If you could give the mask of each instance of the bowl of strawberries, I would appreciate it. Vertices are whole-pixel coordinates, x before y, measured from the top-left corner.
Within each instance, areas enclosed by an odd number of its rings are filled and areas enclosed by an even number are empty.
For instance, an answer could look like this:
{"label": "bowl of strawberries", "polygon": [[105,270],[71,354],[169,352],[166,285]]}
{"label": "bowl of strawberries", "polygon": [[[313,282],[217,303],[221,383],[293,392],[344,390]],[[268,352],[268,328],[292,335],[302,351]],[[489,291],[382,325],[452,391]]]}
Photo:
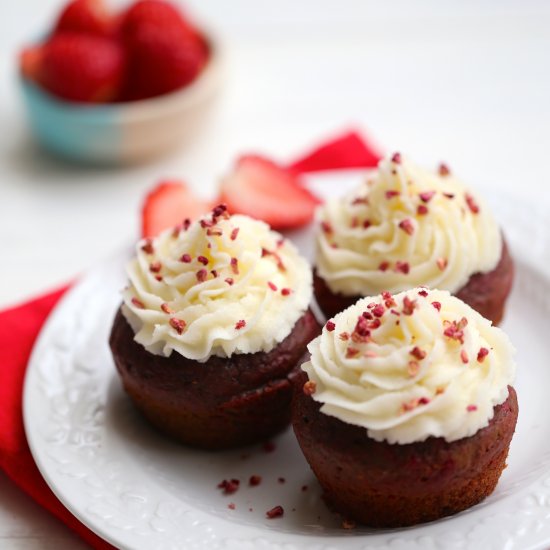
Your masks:
{"label": "bowl of strawberries", "polygon": [[219,45],[211,33],[204,32],[176,7],[166,0],[137,0],[119,13],[110,12],[101,0],[71,0],[61,11],[52,29],[44,39],[22,49],[19,60],[21,89],[33,133],[47,150],[74,161],[99,164],[127,164],[145,161],[174,147],[192,136],[202,121],[221,81],[221,59]]}

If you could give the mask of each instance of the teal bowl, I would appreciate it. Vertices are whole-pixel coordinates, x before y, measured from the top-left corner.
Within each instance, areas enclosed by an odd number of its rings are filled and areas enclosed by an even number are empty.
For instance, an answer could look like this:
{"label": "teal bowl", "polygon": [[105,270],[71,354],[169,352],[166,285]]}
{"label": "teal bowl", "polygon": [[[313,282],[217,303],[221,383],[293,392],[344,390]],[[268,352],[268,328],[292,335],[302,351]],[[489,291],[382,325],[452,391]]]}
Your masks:
{"label": "teal bowl", "polygon": [[208,63],[195,81],[180,90],[154,98],[131,102],[106,104],[82,104],[60,100],[22,76],[18,79],[32,132],[43,147],[55,154],[72,161],[94,164],[133,164],[142,162],[158,156],[191,139],[202,123],[222,80],[222,63],[219,44],[209,34],[210,54]]}

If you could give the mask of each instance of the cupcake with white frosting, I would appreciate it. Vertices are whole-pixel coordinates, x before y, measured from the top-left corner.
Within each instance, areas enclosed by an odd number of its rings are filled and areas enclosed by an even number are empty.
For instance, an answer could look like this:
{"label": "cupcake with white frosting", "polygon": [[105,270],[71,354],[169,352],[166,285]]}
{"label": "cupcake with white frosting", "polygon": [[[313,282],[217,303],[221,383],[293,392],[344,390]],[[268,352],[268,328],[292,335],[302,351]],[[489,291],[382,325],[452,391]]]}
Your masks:
{"label": "cupcake with white frosting", "polygon": [[245,216],[229,216],[222,205],[210,214],[193,223],[186,221],[179,227],[138,243],[135,257],[127,267],[129,283],[123,294],[124,300],[113,325],[110,342],[114,360],[126,390],[136,405],[156,427],[184,442],[199,447],[218,449],[260,441],[283,429],[289,422],[292,389],[290,380],[298,368],[308,342],[319,333],[319,326],[308,307],[312,296],[311,269],[292,244],[264,223]]}
{"label": "cupcake with white frosting", "polygon": [[353,304],[357,299],[384,291],[397,292],[421,285],[450,291],[496,324],[501,320],[506,299],[511,289],[513,277],[513,264],[498,224],[482,199],[466,187],[443,164],[436,173],[417,166],[398,153],[380,161],[378,168],[356,189],[345,196],[327,202],[318,212],[319,229],[316,246],[315,296],[325,314],[331,316]]}
{"label": "cupcake with white frosting", "polygon": [[512,385],[515,373],[514,350],[506,335],[466,304],[446,291],[416,288],[394,295],[387,292],[363,299],[328,321],[320,335],[307,346],[312,356],[303,366],[294,399],[293,424],[300,446],[324,490],[327,502],[346,518],[372,526],[395,527],[425,522],[458,512],[479,502],[494,490],[505,464],[518,413],[516,395]]}

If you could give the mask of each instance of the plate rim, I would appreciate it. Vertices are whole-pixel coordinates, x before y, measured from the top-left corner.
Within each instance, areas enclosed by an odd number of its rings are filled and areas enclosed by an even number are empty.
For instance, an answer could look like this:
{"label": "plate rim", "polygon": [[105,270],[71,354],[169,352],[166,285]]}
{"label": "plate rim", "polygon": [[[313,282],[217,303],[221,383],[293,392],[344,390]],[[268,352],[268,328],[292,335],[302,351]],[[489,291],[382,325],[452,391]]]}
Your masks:
{"label": "plate rim", "polygon": [[[86,272],[62,297],[49,314],[33,346],[24,380],[23,393],[23,419],[26,436],[33,458],[42,476],[54,494],[69,511],[91,530],[110,543],[120,547],[121,540],[91,521],[77,509],[50,474],[48,466],[43,462],[40,446],[37,442],[37,436],[31,411],[31,390],[41,350],[52,328],[65,313],[65,310],[92,281],[114,265],[121,266],[122,262],[120,258],[121,254],[117,252]],[[544,272],[539,261],[525,248],[518,247],[518,243],[511,242],[510,236],[507,235],[516,265],[524,265],[550,284],[550,274]],[[280,543],[282,547],[291,547],[292,543],[299,541],[300,547],[304,547],[304,535],[300,533],[288,533],[281,531],[269,531],[267,535],[273,535],[273,538],[283,539]],[[228,521],[229,524],[237,525],[241,528],[250,531],[251,536],[266,536],[265,530],[260,527],[246,526]],[[334,537],[325,535],[323,539],[324,543],[332,543],[335,538],[337,541],[358,539],[363,537]],[[547,535],[535,544],[544,544],[550,542],[550,526]],[[407,530],[385,531],[394,535],[405,535],[405,541]],[[550,258],[550,250],[545,242],[546,255]],[[274,542],[273,548],[279,548],[279,542]],[[223,518],[215,517],[216,521],[224,522]],[[324,548],[323,544],[316,543],[316,547]],[[381,550],[387,546],[380,545]],[[538,547],[532,545],[528,548]],[[384,531],[379,533],[384,536]],[[126,543],[122,542],[123,548]],[[126,253],[122,256],[126,258]]]}

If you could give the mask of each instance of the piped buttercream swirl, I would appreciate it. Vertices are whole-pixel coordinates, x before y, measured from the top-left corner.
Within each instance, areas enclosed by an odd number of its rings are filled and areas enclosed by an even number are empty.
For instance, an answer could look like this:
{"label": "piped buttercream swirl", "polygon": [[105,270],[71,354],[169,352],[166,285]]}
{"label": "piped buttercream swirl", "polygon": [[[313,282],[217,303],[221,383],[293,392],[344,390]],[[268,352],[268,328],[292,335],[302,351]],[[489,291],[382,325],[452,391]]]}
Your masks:
{"label": "piped buttercream swirl", "polygon": [[289,335],[295,324],[308,308],[312,294],[311,268],[292,244],[262,222],[240,215],[229,216],[223,207],[218,207],[213,214],[174,230],[163,231],[157,238],[142,240],[136,247],[136,254],[127,267],[129,285],[123,294],[123,313],[135,332],[135,340],[152,353],[168,356],[174,351],[190,359],[205,361],[211,356],[230,356],[234,353],[268,352]]}
{"label": "piped buttercream swirl", "polygon": [[346,196],[328,201],[318,212],[320,227],[316,249],[316,270],[332,292],[347,295],[372,295],[385,290],[396,292],[421,285],[457,292],[466,284],[471,275],[490,271],[496,267],[502,252],[502,237],[497,223],[481,198],[475,196],[443,166],[438,173],[426,171],[396,153],[381,161],[376,171],[362,184]]}
{"label": "piped buttercream swirl", "polygon": [[442,437],[449,442],[472,435],[488,424],[494,413],[494,407],[505,401],[515,374],[514,349],[504,332],[447,291],[417,288],[394,295],[387,293],[373,297],[363,298],[328,322],[321,335],[308,345],[312,358],[302,366],[315,388],[312,398],[319,402],[323,413],[366,429],[368,436],[376,440],[403,444],[422,441],[431,436]]}

